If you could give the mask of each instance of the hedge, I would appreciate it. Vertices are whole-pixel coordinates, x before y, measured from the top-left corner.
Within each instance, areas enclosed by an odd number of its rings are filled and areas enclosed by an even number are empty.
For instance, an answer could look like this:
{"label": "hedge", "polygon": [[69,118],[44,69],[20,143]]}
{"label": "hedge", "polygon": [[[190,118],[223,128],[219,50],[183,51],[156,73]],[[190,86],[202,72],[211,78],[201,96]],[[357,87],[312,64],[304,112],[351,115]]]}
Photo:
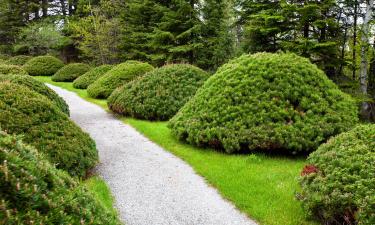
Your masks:
{"label": "hedge", "polygon": [[209,76],[209,74],[202,70],[194,66],[186,64],[172,64],[154,70],[148,73],[144,76],[140,78],[128,83],[114,91],[108,100],[109,108],[115,112],[126,115],[138,118],[152,120],[167,120],[174,116],[181,107],[190,99]]}
{"label": "hedge", "polygon": [[319,220],[324,224],[375,224],[375,194],[374,196],[375,185],[375,124],[358,126],[352,130],[341,134],[331,139],[325,144],[321,145],[318,149],[310,155],[307,161],[308,163],[301,173],[302,177],[301,181],[302,191],[299,197],[305,210],[312,216]]}
{"label": "hedge", "polygon": [[35,76],[50,76],[54,74],[61,68],[65,65],[64,64],[61,60],[56,58],[56,57],[51,56],[47,55],[45,56],[41,56],[35,57],[26,62],[23,67],[30,75]]}
{"label": "hedge", "polygon": [[8,64],[22,66],[29,60],[33,57],[25,55],[24,55],[20,55],[12,57],[5,62]]}
{"label": "hedge", "polygon": [[11,74],[24,75],[28,75],[28,73],[23,69],[19,66],[15,65],[1,64],[0,65],[0,76],[6,74],[4,75]]}
{"label": "hedge", "polygon": [[56,164],[57,168],[65,170],[74,176],[85,176],[86,172],[94,166],[98,160],[98,156],[94,141],[76,125],[58,108],[46,97],[24,86],[7,82],[0,82],[0,120],[1,128],[12,134],[23,134],[25,142],[35,147],[45,154],[52,163]]}
{"label": "hedge", "polygon": [[121,86],[129,82],[137,77],[144,75],[147,72],[152,71],[153,67],[147,63],[145,63],[134,61],[127,61],[127,62],[120,64],[116,66],[89,86],[88,85],[87,91],[89,96],[95,98],[107,98],[116,88]]}
{"label": "hedge", "polygon": [[92,69],[81,76],[74,80],[73,85],[74,88],[81,89],[86,89],[87,87],[98,79],[115,66],[112,65],[102,65]]}
{"label": "hedge", "polygon": [[323,142],[332,136],[347,130],[354,126],[358,120],[358,109],[354,100],[348,95],[339,90],[337,86],[327,78],[325,74],[307,59],[291,54],[258,53],[253,55],[244,55],[224,65],[198,90],[196,95],[172,118],[169,124],[173,134],[179,138],[195,145],[206,146],[222,149],[229,153],[244,150],[275,151],[294,154],[302,152],[310,152],[314,150]]}
{"label": "hedge", "polygon": [[50,100],[63,112],[68,115],[69,115],[69,107],[65,101],[57,94],[45,84],[35,79],[30,76],[10,75],[4,75],[0,76],[0,82],[8,81],[9,82],[25,86],[32,90],[37,92],[45,96]]}
{"label": "hedge", "polygon": [[92,194],[77,181],[73,179],[65,172],[57,169],[46,160],[43,154],[39,153],[35,148],[25,144],[17,137],[0,132],[0,199],[1,203],[0,216],[0,224],[65,224],[120,224],[117,218],[98,202]]}
{"label": "hedge", "polygon": [[52,81],[59,82],[71,82],[75,80],[77,78],[85,73],[90,70],[90,66],[86,64],[82,63],[73,63],[65,66],[58,70],[52,77]]}

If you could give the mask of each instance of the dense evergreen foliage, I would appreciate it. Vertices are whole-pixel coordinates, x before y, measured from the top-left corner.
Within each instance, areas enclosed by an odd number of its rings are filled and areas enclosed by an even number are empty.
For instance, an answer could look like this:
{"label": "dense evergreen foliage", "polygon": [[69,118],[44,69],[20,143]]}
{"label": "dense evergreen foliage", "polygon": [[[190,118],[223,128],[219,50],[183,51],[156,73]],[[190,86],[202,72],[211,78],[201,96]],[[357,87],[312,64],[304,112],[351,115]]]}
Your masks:
{"label": "dense evergreen foliage", "polygon": [[15,65],[1,64],[0,65],[0,75],[13,74],[24,75],[28,75],[28,73],[23,69],[19,66]]}
{"label": "dense evergreen foliage", "polygon": [[33,57],[25,55],[24,55],[20,55],[12,57],[5,62],[8,64],[22,66],[29,60]]}
{"label": "dense evergreen foliage", "polygon": [[374,197],[375,183],[374,175],[375,173],[375,125],[361,125],[348,132],[343,133],[331,139],[325,144],[321,145],[318,149],[309,156],[307,165],[302,172],[302,192],[300,197],[304,207],[310,215],[318,219],[324,224],[375,224],[375,195]]}
{"label": "dense evergreen foliage", "polygon": [[35,147],[45,154],[50,161],[58,168],[63,169],[75,176],[84,176],[88,170],[96,164],[98,157],[94,141],[77,126],[46,97],[23,86],[3,81],[0,85],[0,120],[1,128],[12,134],[18,134],[23,135],[25,142]]}
{"label": "dense evergreen foliage", "polygon": [[46,55],[48,56],[41,56],[35,57],[26,62],[23,67],[30,75],[35,76],[50,76],[54,74],[61,68],[64,66],[64,63],[60,60],[55,57]]}
{"label": "dense evergreen foliage", "polygon": [[63,99],[59,96],[51,89],[43,83],[29,76],[11,75],[3,75],[1,76],[0,77],[0,82],[9,82],[25,86],[30,89],[36,92],[45,96],[50,100],[63,112],[68,115],[69,115],[69,107]]}
{"label": "dense evergreen foliage", "polygon": [[85,89],[91,84],[101,77],[102,76],[107,72],[113,68],[113,65],[102,65],[92,69],[81,76],[74,80],[73,85],[73,87],[80,89]]}
{"label": "dense evergreen foliage", "polygon": [[144,119],[153,120],[167,120],[177,113],[178,110],[190,99],[209,76],[207,73],[197,67],[186,64],[176,64],[172,65],[169,65],[156,69],[148,73],[144,76],[129,83],[115,90],[109,98],[108,101],[109,108],[115,112],[122,114]]}
{"label": "dense evergreen foliage", "polygon": [[327,78],[324,73],[306,59],[293,54],[282,54],[258,53],[253,55],[244,55],[222,66],[215,75],[210,78],[197,93],[178,113],[170,122],[170,126],[174,134],[181,139],[194,144],[223,148],[228,152],[237,151],[241,149],[260,150],[268,151],[285,150],[292,153],[312,151],[328,138],[352,127],[357,121],[357,106],[350,96],[341,92],[335,84]]}
{"label": "dense evergreen foliage", "polygon": [[0,223],[9,225],[24,224],[106,224],[120,224],[116,217],[106,210],[85,188],[63,171],[57,169],[46,160],[45,157],[34,148],[25,144],[17,137],[9,135],[1,131],[0,136],[0,200],[2,203],[0,213]]}
{"label": "dense evergreen foliage", "polygon": [[109,97],[112,92],[117,88],[129,82],[137,77],[141,76],[153,69],[153,67],[147,63],[140,62],[136,61],[127,61],[127,62],[120,64],[116,66],[110,70],[104,75],[100,77],[100,78],[90,85],[89,85],[87,89],[88,95],[94,98],[105,98]]}
{"label": "dense evergreen foliage", "polygon": [[65,66],[60,69],[52,76],[52,80],[56,82],[66,82],[73,81],[77,78],[90,70],[90,66],[86,64],[82,63],[73,63]]}

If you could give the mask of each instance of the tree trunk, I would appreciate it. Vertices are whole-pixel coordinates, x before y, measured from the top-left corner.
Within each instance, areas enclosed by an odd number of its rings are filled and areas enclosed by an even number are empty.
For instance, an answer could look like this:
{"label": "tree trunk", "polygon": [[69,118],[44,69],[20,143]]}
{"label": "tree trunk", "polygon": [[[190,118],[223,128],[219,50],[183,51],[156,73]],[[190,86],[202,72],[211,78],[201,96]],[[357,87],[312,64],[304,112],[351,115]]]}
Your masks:
{"label": "tree trunk", "polygon": [[358,19],[357,10],[358,5],[357,0],[354,3],[354,16],[353,21],[354,19],[353,30],[353,42],[352,59],[352,76],[353,80],[355,79],[356,75],[356,51],[357,33],[357,17]]}
{"label": "tree trunk", "polygon": [[[363,23],[361,39],[361,56],[360,77],[360,88],[361,92],[363,95],[367,95],[368,74],[367,73],[368,63],[367,54],[369,42],[368,38],[369,34],[369,24],[372,17],[373,6],[374,4],[374,0],[368,0],[367,4],[366,5],[366,11],[365,16],[363,20]],[[361,112],[363,116],[367,117],[368,111],[368,103],[366,102],[362,102]]]}
{"label": "tree trunk", "polygon": [[345,54],[345,49],[347,37],[347,32],[348,28],[347,24],[345,24],[344,31],[343,40],[341,48],[340,65],[338,75],[341,76],[342,74],[344,62]]}

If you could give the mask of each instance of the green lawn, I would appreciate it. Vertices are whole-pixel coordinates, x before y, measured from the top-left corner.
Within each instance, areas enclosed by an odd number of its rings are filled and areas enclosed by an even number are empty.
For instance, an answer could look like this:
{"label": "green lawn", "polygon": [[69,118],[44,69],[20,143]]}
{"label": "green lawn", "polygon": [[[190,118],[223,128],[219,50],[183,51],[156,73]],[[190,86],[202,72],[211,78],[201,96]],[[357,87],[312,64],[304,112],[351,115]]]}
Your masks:
{"label": "green lawn", "polygon": [[[154,122],[144,121],[130,118],[118,117],[123,121],[131,125],[148,138],[187,162],[193,167],[195,171],[203,177],[225,197],[235,204],[244,213],[261,224],[274,225],[294,225],[315,224],[306,219],[302,210],[300,203],[295,199],[295,195],[298,190],[298,176],[305,162],[304,158],[296,158],[264,155],[259,153],[250,155],[229,155],[208,149],[204,149],[192,146],[182,143],[174,138],[167,127],[165,122]],[[78,90],[73,88],[72,83],[60,83],[52,82],[49,77],[37,77],[38,80],[56,85],[76,93],[83,98],[89,101],[99,105],[108,110],[105,100],[96,100],[88,97],[85,90]]]}

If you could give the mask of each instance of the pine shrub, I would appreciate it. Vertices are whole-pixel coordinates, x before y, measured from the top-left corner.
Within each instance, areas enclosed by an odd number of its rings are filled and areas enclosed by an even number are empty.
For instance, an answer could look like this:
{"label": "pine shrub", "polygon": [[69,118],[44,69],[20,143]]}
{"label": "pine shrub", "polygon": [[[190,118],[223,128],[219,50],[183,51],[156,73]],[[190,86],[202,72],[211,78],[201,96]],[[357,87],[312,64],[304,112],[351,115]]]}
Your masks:
{"label": "pine shrub", "polygon": [[153,67],[147,63],[140,62],[136,61],[127,61],[127,62],[120,64],[116,66],[110,70],[104,75],[97,80],[95,82],[88,86],[87,91],[89,96],[95,98],[108,98],[111,93],[117,88],[129,82],[137,77],[141,76],[153,69]]}
{"label": "pine shrub", "polygon": [[252,55],[244,55],[222,66],[213,76],[209,78],[196,94],[171,120],[169,124],[173,134],[189,143],[223,149],[228,153],[241,150],[281,151],[290,153],[307,152],[314,150],[329,137],[347,130],[354,126],[358,120],[358,109],[354,100],[348,95],[340,91],[336,85],[326,77],[324,73],[306,59],[293,54],[284,54],[259,53]]}
{"label": "pine shrub", "polygon": [[45,56],[41,56],[35,57],[29,60],[25,63],[23,67],[30,75],[35,76],[50,76],[54,74],[61,68],[65,65],[64,64],[61,60],[57,58],[52,56],[47,55]]}
{"label": "pine shrub", "polygon": [[28,75],[28,73],[23,69],[19,66],[15,65],[1,64],[0,65],[0,76],[10,74],[24,75]]}
{"label": "pine shrub", "polygon": [[332,138],[326,143],[321,145],[318,150],[310,154],[308,160],[308,165],[303,168],[301,181],[302,191],[300,197],[303,206],[310,215],[315,217],[324,224],[375,224],[375,197],[374,193],[375,187],[375,124],[370,125],[360,125],[349,131]]}
{"label": "pine shrub", "polygon": [[6,61],[7,64],[14,65],[23,66],[26,62],[32,58],[31,56],[23,55],[20,55],[12,57]]}
{"label": "pine shrub", "polygon": [[81,89],[85,89],[91,84],[101,77],[102,76],[107,72],[113,68],[113,65],[102,65],[92,69],[81,76],[74,80],[73,85],[74,88]]}
{"label": "pine shrub", "polygon": [[120,224],[117,218],[98,202],[89,191],[63,171],[57,169],[46,160],[43,154],[39,153],[35,148],[25,144],[17,137],[0,132],[0,199],[1,203],[0,212],[0,224],[16,225],[21,224]]}
{"label": "pine shrub", "polygon": [[85,73],[90,70],[90,66],[86,64],[82,63],[73,63],[65,66],[58,70],[52,77],[52,81],[59,82],[71,82],[75,80],[77,78]]}
{"label": "pine shrub", "polygon": [[65,170],[74,176],[84,176],[88,169],[92,168],[98,160],[98,157],[94,141],[76,125],[58,108],[46,97],[24,86],[7,82],[0,82],[0,120],[1,128],[12,134],[19,134],[24,136],[24,141],[38,149],[47,156],[50,161],[55,164],[57,168]]}
{"label": "pine shrub", "polygon": [[1,76],[0,77],[0,82],[9,82],[25,86],[34,91],[45,96],[50,100],[63,112],[68,115],[69,115],[69,107],[63,99],[45,84],[37,80],[30,76],[10,75],[3,75]]}
{"label": "pine shrub", "polygon": [[146,75],[134,80],[115,90],[109,98],[108,101],[109,108],[115,112],[126,115],[129,115],[138,118],[152,120],[167,120],[176,114],[179,109],[190,99],[209,76],[209,74],[202,70],[194,66],[186,64],[175,64],[173,65],[168,65],[149,72]]}

